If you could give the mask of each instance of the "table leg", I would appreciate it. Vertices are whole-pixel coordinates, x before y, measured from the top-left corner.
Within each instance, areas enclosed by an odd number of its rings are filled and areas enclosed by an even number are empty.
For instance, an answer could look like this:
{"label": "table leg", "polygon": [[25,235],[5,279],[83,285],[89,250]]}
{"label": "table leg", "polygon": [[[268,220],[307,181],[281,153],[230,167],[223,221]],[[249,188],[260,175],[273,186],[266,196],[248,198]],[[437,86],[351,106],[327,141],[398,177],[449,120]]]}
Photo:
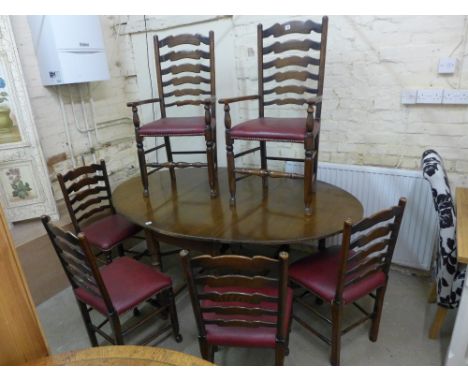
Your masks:
{"label": "table leg", "polygon": [[148,229],[145,229],[144,231],[146,239],[148,252],[152,260],[152,265],[159,268],[162,272],[162,267],[161,254],[159,241],[156,239],[152,231]]}

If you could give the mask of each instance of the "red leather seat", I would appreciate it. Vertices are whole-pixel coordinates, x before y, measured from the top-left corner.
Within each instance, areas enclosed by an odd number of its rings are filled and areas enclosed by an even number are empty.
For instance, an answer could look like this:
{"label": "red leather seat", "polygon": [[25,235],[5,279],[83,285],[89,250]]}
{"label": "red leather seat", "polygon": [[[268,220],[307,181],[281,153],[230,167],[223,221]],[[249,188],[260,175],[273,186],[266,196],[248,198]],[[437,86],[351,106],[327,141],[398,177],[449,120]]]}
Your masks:
{"label": "red leather seat", "polygon": [[[328,249],[300,260],[291,265],[289,269],[289,278],[294,282],[298,283],[324,300],[330,303],[334,300],[338,281],[338,276],[340,264],[340,253],[341,247],[332,247]],[[372,291],[381,286],[385,285],[386,280],[386,276],[383,271],[379,271],[363,279],[344,288],[342,299],[344,304],[350,303],[368,294]]]}
{"label": "red leather seat", "polygon": [[88,239],[90,243],[104,251],[107,251],[111,249],[116,245],[120,243],[124,240],[132,236],[141,230],[141,227],[134,224],[121,215],[117,214],[113,214],[108,216],[107,216],[100,219],[83,228],[82,231]]}
{"label": "red leather seat", "polygon": [[[172,286],[171,278],[153,268],[143,264],[131,258],[125,257],[115,259],[112,263],[100,268],[101,276],[109,294],[112,304],[119,315],[134,307],[162,290]],[[107,309],[103,299],[83,288],[77,288],[75,291],[77,298],[81,301],[91,306],[103,314],[107,314]]]}
{"label": "red leather seat", "polygon": [[141,126],[139,130],[139,134],[144,137],[159,136],[188,136],[203,135],[206,126],[204,117],[172,117],[168,118],[163,118],[153,122]]}
{"label": "red leather seat", "polygon": [[305,138],[306,128],[306,118],[258,118],[241,123],[231,128],[231,137],[235,139],[263,141],[280,141],[303,142]]}
{"label": "red leather seat", "polygon": [[[242,327],[238,326],[234,327],[214,325],[205,324],[206,334],[206,338],[209,343],[221,346],[256,347],[260,347],[275,348],[276,336],[277,331],[275,327]],[[229,292],[252,293],[258,293],[276,297],[278,296],[278,290],[271,288],[262,288],[252,289],[243,287],[215,288],[205,287],[204,292],[216,292],[225,293]],[[215,313],[203,313],[204,319],[222,319],[226,320],[233,319],[238,320],[276,322],[276,317],[267,315],[258,316],[240,315],[218,315]],[[202,303],[202,307],[219,306],[258,307],[277,310],[277,304],[269,302],[262,302],[258,305],[242,302],[217,302],[205,300]],[[292,305],[293,295],[292,290],[288,287],[285,314],[286,314],[285,321],[286,326],[285,330],[287,333],[292,315]]]}

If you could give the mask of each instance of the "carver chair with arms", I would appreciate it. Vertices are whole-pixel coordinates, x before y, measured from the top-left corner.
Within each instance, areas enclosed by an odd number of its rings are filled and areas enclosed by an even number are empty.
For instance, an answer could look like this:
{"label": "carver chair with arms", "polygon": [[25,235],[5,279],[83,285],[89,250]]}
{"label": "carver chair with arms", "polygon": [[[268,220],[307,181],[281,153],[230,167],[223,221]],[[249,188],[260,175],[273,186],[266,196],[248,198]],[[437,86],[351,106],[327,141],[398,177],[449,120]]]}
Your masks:
{"label": "carver chair with arms", "polygon": [[288,254],[284,252],[280,253],[278,259],[261,256],[250,257],[237,255],[222,255],[218,256],[202,255],[191,258],[188,251],[181,251],[181,257],[198,329],[200,349],[203,358],[213,363],[215,350],[220,346],[249,347],[271,348],[275,350],[275,365],[283,365],[285,356],[288,351],[288,343],[292,311],[292,292],[287,286]]}
{"label": "carver chair with arms", "polygon": [[[124,345],[124,336],[138,328],[145,323],[159,315],[169,311],[170,319],[170,324],[163,326],[142,340],[141,344],[147,344],[171,329],[177,342],[182,341],[175,304],[171,278],[151,267],[126,256],[118,258],[109,264],[99,268],[86,236],[81,232],[76,236],[51,224],[49,216],[43,216],[42,221],[65,272],[70,282],[87,330],[92,346],[98,346],[97,334],[101,335],[107,341],[115,345]],[[94,324],[90,314],[93,310],[106,318],[100,324]],[[136,317],[131,317],[135,322],[123,323],[121,317],[132,310],[136,313]],[[144,302],[149,302],[152,309],[143,315],[138,309]],[[111,334],[104,331],[103,327],[106,323],[110,323]]]}
{"label": "carver chair with arms", "polygon": [[[171,180],[175,181],[175,168],[198,167],[207,167],[210,193],[213,198],[217,195],[216,115],[215,104],[216,93],[215,72],[214,33],[209,31],[209,36],[203,36],[199,34],[185,34],[170,36],[160,40],[156,34],[154,38],[154,47],[158,90],[159,98],[127,103],[127,106],[132,108],[141,176],[145,197],[149,191],[148,177],[151,173],[165,168],[169,169]],[[185,137],[187,136],[201,136],[205,137],[206,151],[172,151],[170,137]],[[160,119],[141,125],[138,110],[140,105],[159,103],[160,109]],[[175,106],[200,106],[204,106],[204,113],[188,117],[180,117],[167,116],[166,109]],[[175,162],[172,155],[193,155],[196,154],[206,154],[207,162]],[[147,162],[147,154],[155,153],[162,148],[166,151],[167,161],[163,163],[158,161]],[[151,137],[163,137],[165,142],[145,150],[144,143]]]}
{"label": "carver chair with arms", "polygon": [[[283,177],[304,179],[304,197],[305,213],[310,215],[312,198],[315,187],[318,159],[320,124],[327,38],[328,18],[324,15],[321,24],[311,21],[292,21],[281,24],[276,24],[266,29],[259,23],[257,30],[258,72],[258,94],[233,98],[220,99],[219,103],[224,104],[225,118],[227,161],[229,180],[230,200],[232,206],[236,203],[236,182],[247,176],[254,175],[262,177],[263,187],[267,188],[267,177]],[[259,117],[231,126],[230,104],[248,100],[258,100]],[[267,156],[267,142],[284,142],[299,143],[304,146],[305,159]],[[289,118],[284,117],[280,118],[266,117],[265,107],[285,105],[304,105],[308,105],[303,117]],[[300,162],[304,163],[304,174],[268,170],[268,160]],[[260,150],[261,169],[243,168],[236,168],[234,159]],[[259,146],[234,155],[233,145],[236,140],[259,141]],[[285,40],[291,34],[302,36],[306,35],[307,39],[302,38]]]}
{"label": "carver chair with arms", "polygon": [[[306,310],[311,312],[331,325],[331,338],[324,335],[310,325],[306,319],[300,317],[295,312],[294,319],[303,326],[331,346],[331,365],[340,365],[340,352],[341,336],[358,325],[368,320],[372,321],[368,339],[374,342],[377,340],[385,293],[387,285],[389,269],[396,243],[407,199],[401,198],[398,205],[377,213],[354,224],[349,220],[345,221],[341,246],[331,247],[311,255],[292,264],[289,271],[289,279],[292,286],[298,287],[299,294],[295,295],[295,302]],[[353,304],[364,315],[361,319],[343,329],[342,326],[344,305]],[[331,320],[316,310],[310,297],[317,297],[331,306]],[[370,313],[355,301],[370,295],[375,301]]]}

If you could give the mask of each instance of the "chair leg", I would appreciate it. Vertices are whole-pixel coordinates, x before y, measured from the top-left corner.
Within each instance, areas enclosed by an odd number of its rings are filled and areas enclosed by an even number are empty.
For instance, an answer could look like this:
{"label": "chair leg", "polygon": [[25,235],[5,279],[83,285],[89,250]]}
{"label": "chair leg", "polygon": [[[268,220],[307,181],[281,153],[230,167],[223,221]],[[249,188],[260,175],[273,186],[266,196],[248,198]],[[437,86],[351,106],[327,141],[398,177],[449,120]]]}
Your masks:
{"label": "chair leg", "polygon": [[121,257],[125,256],[125,252],[123,244],[119,244],[117,247],[117,249],[119,257]]}
{"label": "chair leg", "polygon": [[103,251],[104,254],[106,259],[106,263],[109,264],[112,262],[112,251],[110,250],[108,251]]}
{"label": "chair leg", "polygon": [[199,342],[200,350],[202,358],[210,362],[214,362],[214,347],[207,342],[205,338],[200,338],[199,336]]}
{"label": "chair leg", "polygon": [[175,303],[175,299],[174,294],[172,288],[171,288],[165,293],[167,293],[167,297],[169,306],[170,317],[172,329],[176,342],[180,343],[183,339],[180,333],[178,317]]}
{"label": "chair leg", "polygon": [[441,328],[446,316],[448,312],[448,309],[444,307],[440,306],[438,306],[434,320],[430,328],[429,333],[429,338],[432,339],[436,339],[439,337]]}
{"label": "chair leg", "polygon": [[384,298],[386,290],[386,286],[379,288],[376,292],[376,296],[373,313],[372,323],[369,334],[369,339],[373,342],[377,341],[380,323],[383,307]]}
{"label": "chair leg", "polygon": [[284,360],[286,352],[286,347],[284,342],[278,342],[276,343],[275,352],[275,366],[283,366],[284,364]]}
{"label": "chair leg", "polygon": [[334,302],[331,307],[332,309],[332,327],[331,350],[331,364],[334,366],[338,366],[340,363],[340,358],[341,336],[341,324],[342,310],[342,306],[340,302]]}
{"label": "chair leg", "polygon": [[97,347],[98,343],[95,331],[92,328],[92,323],[87,307],[83,302],[77,301],[82,317],[83,318],[86,330],[91,343],[92,347]]}
{"label": "chair leg", "polygon": [[[266,156],[267,156],[266,143],[265,141],[260,141],[260,145],[261,163],[261,169],[267,171],[268,169],[267,161]],[[263,176],[262,179],[262,184],[264,189],[268,188],[268,178],[267,176]]]}
{"label": "chair leg", "polygon": [[140,172],[143,188],[143,194],[145,197],[149,195],[148,186],[148,176],[146,164],[146,159],[144,150],[143,139],[137,132],[136,134],[136,139],[138,158],[140,170]]}
{"label": "chair leg", "polygon": [[227,167],[229,184],[230,198],[230,205],[233,206],[235,205],[236,191],[235,168],[235,163],[233,149],[234,140],[232,140],[229,133],[227,131],[226,136],[226,141],[227,163]]}
{"label": "chair leg", "polygon": [[435,281],[433,281],[431,285],[431,289],[428,298],[428,303],[436,303],[437,299],[437,285]]}
{"label": "chair leg", "polygon": [[109,320],[113,333],[115,341],[115,345],[123,345],[124,343],[122,333],[120,320],[116,312],[114,312],[109,315]]}
{"label": "chair leg", "polygon": [[209,177],[210,194],[213,199],[218,195],[216,184],[215,165],[215,154],[216,146],[213,140],[212,133],[212,129],[208,128],[205,133],[206,147],[207,157],[208,179]]}
{"label": "chair leg", "polygon": [[[172,151],[171,146],[170,139],[167,135],[167,137],[164,137],[165,146],[167,158],[168,162],[172,163],[173,161]],[[172,166],[169,170],[170,172],[171,180],[174,182],[176,180],[175,175],[175,170]]]}

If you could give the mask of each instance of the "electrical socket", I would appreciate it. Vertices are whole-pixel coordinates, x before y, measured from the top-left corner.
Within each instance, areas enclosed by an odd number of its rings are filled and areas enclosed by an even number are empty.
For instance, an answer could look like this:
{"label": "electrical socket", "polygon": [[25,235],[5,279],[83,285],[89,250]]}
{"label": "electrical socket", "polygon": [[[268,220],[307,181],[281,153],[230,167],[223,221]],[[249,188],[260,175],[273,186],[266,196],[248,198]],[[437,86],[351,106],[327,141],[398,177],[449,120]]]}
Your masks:
{"label": "electrical socket", "polygon": [[416,102],[419,104],[440,104],[442,103],[443,93],[443,89],[419,89],[417,92],[417,98]]}
{"label": "electrical socket", "polygon": [[464,89],[445,89],[444,91],[442,103],[445,104],[468,104],[468,90]]}
{"label": "electrical socket", "polygon": [[446,57],[448,58],[442,58],[439,60],[438,73],[441,74],[451,74],[455,73],[456,66],[457,60],[456,58]]}
{"label": "electrical socket", "polygon": [[417,94],[418,90],[414,89],[402,89],[400,95],[401,104],[416,104],[417,98]]}

